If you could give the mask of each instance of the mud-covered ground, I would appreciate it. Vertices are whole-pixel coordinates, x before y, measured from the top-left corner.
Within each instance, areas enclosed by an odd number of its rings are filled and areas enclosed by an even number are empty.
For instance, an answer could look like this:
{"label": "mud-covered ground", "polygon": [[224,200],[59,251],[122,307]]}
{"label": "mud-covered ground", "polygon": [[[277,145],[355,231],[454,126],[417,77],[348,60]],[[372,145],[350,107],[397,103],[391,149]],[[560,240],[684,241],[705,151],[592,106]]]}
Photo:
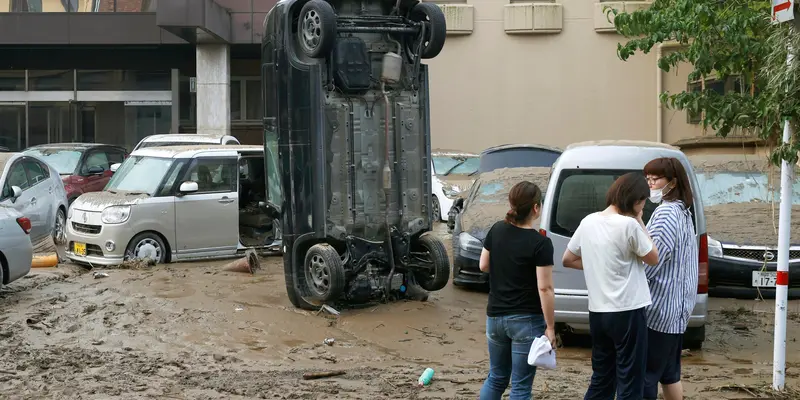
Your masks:
{"label": "mud-covered ground", "polygon": [[[244,399],[475,399],[488,367],[484,328],[486,294],[447,287],[424,302],[402,302],[343,312],[338,317],[295,310],[286,298],[280,258],[267,258],[256,275],[220,271],[219,266],[227,261],[159,266],[137,270],[104,270],[109,276],[96,279],[92,273],[71,265],[33,271],[28,277],[0,290],[0,399]],[[684,380],[689,399],[736,399],[769,398],[765,391],[771,381],[773,303],[711,299],[712,309],[705,350],[685,354]],[[565,348],[558,351],[558,370],[539,372],[535,381],[535,399],[581,399],[591,374],[588,348]],[[787,378],[790,388],[797,389],[800,382],[800,354],[796,340],[800,334],[800,303],[791,303],[788,337]],[[423,389],[415,387],[416,379],[426,366],[436,370],[433,384]],[[345,370],[345,376],[304,381],[303,373]],[[800,398],[799,392],[791,392],[782,398]],[[335,339],[331,346],[322,343],[327,337]]]}

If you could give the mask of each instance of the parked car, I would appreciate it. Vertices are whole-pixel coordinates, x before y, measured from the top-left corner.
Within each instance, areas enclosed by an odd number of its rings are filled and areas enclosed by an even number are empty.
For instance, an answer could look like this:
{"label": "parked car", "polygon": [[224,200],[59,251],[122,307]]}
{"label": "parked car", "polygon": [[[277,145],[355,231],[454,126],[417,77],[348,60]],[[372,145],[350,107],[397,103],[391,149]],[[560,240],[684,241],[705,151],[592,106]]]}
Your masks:
{"label": "parked car", "polygon": [[88,143],[58,143],[34,146],[25,150],[24,154],[36,157],[46,162],[56,169],[61,177],[67,194],[68,204],[72,203],[80,194],[91,192],[102,191],[112,176],[111,165],[121,163],[127,156],[127,151],[124,147],[111,145]]}
{"label": "parked car", "polygon": [[[535,144],[507,144],[488,148],[481,152],[477,175],[490,172],[500,168],[521,168],[542,167],[549,168],[562,152],[563,150],[553,147]],[[449,210],[447,220],[448,229],[451,231],[455,228],[456,220],[465,207],[464,198],[453,200],[453,204]]]}
{"label": "parked car", "polygon": [[6,206],[0,205],[0,243],[3,243],[0,247],[0,286],[8,284],[28,274],[31,268],[33,253],[33,246],[29,235],[31,231],[32,225],[30,219],[24,216],[13,208]]}
{"label": "parked car", "polygon": [[34,243],[38,243],[49,235],[59,244],[63,243],[64,238],[66,214],[68,207],[65,188],[57,170],[40,159],[20,153],[0,153],[0,186],[3,190],[0,194],[0,206],[6,206],[14,209],[30,220],[30,240]]}
{"label": "parked car", "polygon": [[[692,157],[703,199],[709,239],[709,294],[713,296],[751,299],[759,297],[774,298],[776,282],[779,202],[780,198],[780,168],[770,166],[766,158],[740,155]],[[789,256],[789,297],[800,298],[800,179],[796,179],[793,186],[793,204]],[[796,174],[800,172],[800,168],[795,168]]]}
{"label": "parked car", "polygon": [[478,154],[451,150],[434,150],[431,155],[432,169],[432,212],[437,220],[446,221],[448,213],[455,199],[465,194],[475,180],[474,176],[478,170],[480,160]]}
{"label": "parked car", "polygon": [[191,134],[158,134],[145,137],[134,147],[133,151],[143,148],[162,146],[175,146],[188,145],[211,144],[234,145],[240,145],[239,140],[233,136],[227,135]]}
{"label": "parked car", "polygon": [[[687,171],[694,198],[693,216],[697,234],[698,248],[699,274],[696,303],[688,323],[688,328],[684,336],[684,346],[691,348],[700,348],[705,338],[708,301],[708,256],[709,246],[707,241],[706,222],[699,183],[690,161],[679,149],[665,144],[635,141],[597,141],[570,145],[554,164],[545,195],[541,218],[540,232],[551,238],[554,247],[555,263],[553,273],[555,292],[555,304],[556,322],[564,325],[571,330],[580,333],[588,333],[589,323],[588,296],[583,271],[564,268],[560,260],[571,237],[585,216],[605,208],[605,194],[615,179],[628,172],[641,172],[645,164],[653,159],[661,157],[674,157],[680,159]],[[656,205],[647,201],[642,219],[647,223]]]}
{"label": "parked car", "polygon": [[144,148],[133,152],[118,169],[103,192],[86,193],[77,198],[69,210],[66,256],[74,262],[102,265],[117,265],[128,259],[152,259],[159,263],[183,260],[232,256],[251,248],[271,250],[281,245],[276,239],[278,228],[270,215],[265,212],[264,148],[260,146],[199,145]]}

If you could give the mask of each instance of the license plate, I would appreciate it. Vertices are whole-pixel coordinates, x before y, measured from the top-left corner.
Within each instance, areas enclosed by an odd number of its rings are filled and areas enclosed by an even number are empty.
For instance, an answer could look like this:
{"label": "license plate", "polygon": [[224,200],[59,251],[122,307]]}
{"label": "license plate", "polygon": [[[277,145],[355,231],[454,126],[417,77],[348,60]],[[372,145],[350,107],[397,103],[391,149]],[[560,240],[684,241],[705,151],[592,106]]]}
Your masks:
{"label": "license plate", "polygon": [[776,287],[776,272],[760,271],[752,271],[752,287]]}
{"label": "license plate", "polygon": [[84,256],[86,255],[86,244],[82,243],[75,242],[73,247],[75,255]]}

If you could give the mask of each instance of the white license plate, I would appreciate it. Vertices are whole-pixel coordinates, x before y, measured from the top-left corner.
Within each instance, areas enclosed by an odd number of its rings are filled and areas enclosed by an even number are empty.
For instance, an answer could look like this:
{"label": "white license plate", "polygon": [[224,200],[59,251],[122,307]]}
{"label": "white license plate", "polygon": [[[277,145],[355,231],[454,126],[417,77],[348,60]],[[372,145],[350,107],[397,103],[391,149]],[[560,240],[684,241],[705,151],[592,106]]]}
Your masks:
{"label": "white license plate", "polygon": [[776,287],[776,272],[760,271],[752,271],[752,287]]}

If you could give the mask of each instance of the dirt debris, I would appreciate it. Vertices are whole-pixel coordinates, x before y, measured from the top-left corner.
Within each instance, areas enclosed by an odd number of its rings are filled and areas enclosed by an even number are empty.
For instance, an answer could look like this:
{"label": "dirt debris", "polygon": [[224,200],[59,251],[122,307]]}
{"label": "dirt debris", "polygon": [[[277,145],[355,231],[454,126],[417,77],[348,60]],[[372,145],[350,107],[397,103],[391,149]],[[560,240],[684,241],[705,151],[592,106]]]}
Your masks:
{"label": "dirt debris", "polygon": [[[750,203],[736,203],[704,207],[707,227],[710,236],[724,243],[729,243],[776,247],[778,242],[778,204],[752,202]],[[792,206],[792,214],[791,237],[794,243],[800,242],[800,206]]]}

